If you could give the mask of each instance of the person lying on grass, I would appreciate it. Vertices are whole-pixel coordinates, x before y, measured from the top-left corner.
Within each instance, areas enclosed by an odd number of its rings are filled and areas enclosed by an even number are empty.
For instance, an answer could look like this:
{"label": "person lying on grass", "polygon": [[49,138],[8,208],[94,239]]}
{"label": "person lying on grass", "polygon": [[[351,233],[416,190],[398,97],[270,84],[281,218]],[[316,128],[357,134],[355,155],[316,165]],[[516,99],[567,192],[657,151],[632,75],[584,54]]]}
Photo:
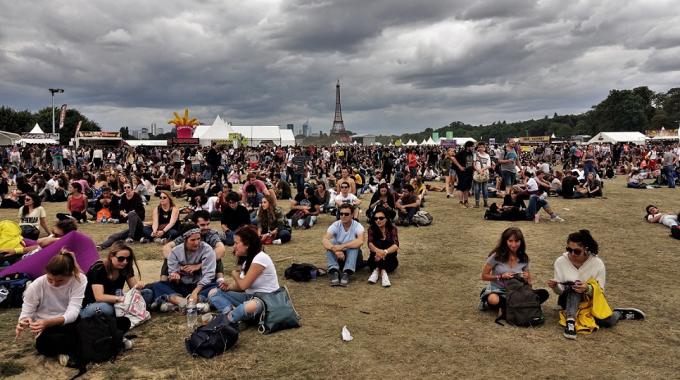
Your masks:
{"label": "person lying on grass", "polygon": [[646,213],[645,220],[650,223],[657,223],[662,224],[667,227],[671,229],[680,225],[679,218],[679,214],[675,214],[663,212],[657,207],[653,205],[648,205],[645,209]]}
{"label": "person lying on grass", "polygon": [[560,324],[565,327],[563,335],[568,339],[576,339],[577,333],[590,333],[601,327],[614,327],[619,320],[643,320],[646,316],[641,310],[633,308],[617,308],[612,311],[604,297],[604,290],[606,282],[606,271],[604,263],[598,256],[599,246],[588,230],[580,230],[569,235],[567,239],[566,252],[556,259],[554,265],[554,277],[547,281],[547,285],[559,296],[558,303],[562,310],[560,314]]}

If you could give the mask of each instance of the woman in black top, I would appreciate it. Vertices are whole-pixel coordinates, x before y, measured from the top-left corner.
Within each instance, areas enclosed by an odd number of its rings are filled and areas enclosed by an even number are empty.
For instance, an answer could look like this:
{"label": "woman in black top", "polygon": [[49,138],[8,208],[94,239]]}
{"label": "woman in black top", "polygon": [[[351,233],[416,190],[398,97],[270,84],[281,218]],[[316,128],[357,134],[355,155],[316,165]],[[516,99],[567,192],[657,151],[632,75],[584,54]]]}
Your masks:
{"label": "woman in black top", "polygon": [[160,204],[153,210],[152,225],[144,225],[144,237],[140,240],[143,244],[152,240],[160,244],[165,244],[167,241],[172,240],[179,235],[177,222],[179,217],[180,210],[175,204],[170,192],[166,190],[160,191]]}
{"label": "woman in black top", "polygon": [[370,252],[368,260],[368,265],[372,272],[368,280],[369,283],[376,283],[380,276],[383,287],[387,287],[392,286],[387,275],[397,268],[398,264],[397,256],[399,249],[399,243],[397,227],[395,227],[387,216],[386,211],[381,208],[377,208],[373,215],[368,233],[368,245]]}
{"label": "woman in black top", "polygon": [[144,286],[135,276],[133,265],[139,270],[133,251],[130,247],[121,242],[116,242],[111,249],[105,260],[96,262],[89,270],[87,274],[87,286],[80,316],[84,318],[93,316],[97,310],[107,315],[115,316],[114,304],[124,301],[123,290],[126,282],[129,288],[140,289],[143,297],[148,304],[152,299],[152,290],[143,288]]}
{"label": "woman in black top", "polygon": [[374,193],[372,197],[368,208],[366,214],[370,222],[376,209],[380,208],[384,211],[386,216],[392,221],[396,216],[394,195],[389,188],[389,185],[385,182],[378,185],[378,191]]}

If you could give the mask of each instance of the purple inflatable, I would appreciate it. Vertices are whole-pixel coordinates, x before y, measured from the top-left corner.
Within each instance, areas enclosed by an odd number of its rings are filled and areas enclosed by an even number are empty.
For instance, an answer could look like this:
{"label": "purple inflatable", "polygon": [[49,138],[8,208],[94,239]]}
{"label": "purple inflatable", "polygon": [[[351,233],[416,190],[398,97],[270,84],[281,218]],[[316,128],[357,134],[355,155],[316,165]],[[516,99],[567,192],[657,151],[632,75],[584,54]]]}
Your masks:
{"label": "purple inflatable", "polygon": [[67,234],[58,241],[54,243],[34,254],[27,257],[0,271],[0,276],[16,273],[26,273],[34,279],[44,274],[44,269],[49,260],[64,247],[69,250],[75,253],[76,259],[82,271],[86,273],[92,264],[99,260],[99,255],[94,242],[90,237],[77,231],[72,231]]}

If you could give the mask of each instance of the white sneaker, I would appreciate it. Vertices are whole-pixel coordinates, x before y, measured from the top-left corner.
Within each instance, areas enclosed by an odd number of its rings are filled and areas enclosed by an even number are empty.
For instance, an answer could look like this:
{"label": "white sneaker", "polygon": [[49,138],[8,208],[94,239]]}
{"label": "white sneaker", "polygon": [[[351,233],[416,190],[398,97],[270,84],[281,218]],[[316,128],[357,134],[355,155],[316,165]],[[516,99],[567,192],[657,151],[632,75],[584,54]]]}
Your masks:
{"label": "white sneaker", "polygon": [[368,279],[368,282],[372,284],[378,283],[377,282],[379,275],[379,269],[375,269],[371,274]]}
{"label": "white sneaker", "polygon": [[70,358],[68,355],[64,354],[59,354],[58,357],[58,361],[61,366],[66,367],[70,359]]}
{"label": "white sneaker", "polygon": [[134,242],[134,239],[129,237],[125,240],[125,243],[130,244]]}
{"label": "white sneaker", "polygon": [[207,313],[210,311],[210,305],[207,303],[197,303],[196,306],[197,311],[202,314]]}
{"label": "white sneaker", "polygon": [[553,216],[555,217],[551,217],[550,221],[553,222],[565,222],[565,220],[559,216],[557,215]]}
{"label": "white sneaker", "polygon": [[382,276],[381,280],[382,286],[386,288],[391,286],[391,283],[388,277],[388,275],[386,271],[382,271]]}
{"label": "white sneaker", "polygon": [[128,338],[123,338],[123,346],[124,350],[130,350],[133,346],[133,340],[127,339]]}
{"label": "white sneaker", "polygon": [[272,244],[275,245],[281,245],[282,243],[281,239],[276,239],[272,241]]}

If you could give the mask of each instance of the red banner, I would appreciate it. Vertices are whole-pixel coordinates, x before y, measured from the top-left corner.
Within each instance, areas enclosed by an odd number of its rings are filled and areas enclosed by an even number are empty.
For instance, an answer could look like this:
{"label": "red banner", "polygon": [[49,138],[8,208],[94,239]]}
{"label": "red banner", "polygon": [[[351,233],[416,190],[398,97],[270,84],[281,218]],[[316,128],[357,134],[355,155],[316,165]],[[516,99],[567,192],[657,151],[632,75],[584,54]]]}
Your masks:
{"label": "red banner", "polygon": [[60,117],[59,125],[58,129],[62,129],[64,126],[64,122],[67,105],[68,104],[64,104],[61,106]]}
{"label": "red banner", "polygon": [[78,134],[80,130],[82,124],[82,120],[80,120],[77,125],[76,128],[75,132],[74,137],[78,137]]}

